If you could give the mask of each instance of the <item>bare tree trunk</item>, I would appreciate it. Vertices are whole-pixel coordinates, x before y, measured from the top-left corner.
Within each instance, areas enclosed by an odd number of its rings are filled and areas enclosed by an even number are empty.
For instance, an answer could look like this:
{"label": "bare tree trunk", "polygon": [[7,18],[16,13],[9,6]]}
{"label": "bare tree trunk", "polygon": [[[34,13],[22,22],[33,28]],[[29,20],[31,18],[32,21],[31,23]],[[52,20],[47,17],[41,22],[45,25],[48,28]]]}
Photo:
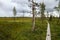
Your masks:
{"label": "bare tree trunk", "polygon": [[14,23],[15,21],[15,15],[14,17]]}
{"label": "bare tree trunk", "polygon": [[34,14],[35,6],[33,0],[32,1],[32,12],[33,16],[32,21],[32,31],[35,31],[35,12]]}
{"label": "bare tree trunk", "polygon": [[60,10],[59,12],[59,20],[60,18]]}
{"label": "bare tree trunk", "polygon": [[35,15],[33,13],[32,24],[32,31],[35,31]]}
{"label": "bare tree trunk", "polygon": [[22,16],[23,19],[22,24],[24,24],[24,19],[25,13],[24,15],[25,12],[23,10],[23,18]]}

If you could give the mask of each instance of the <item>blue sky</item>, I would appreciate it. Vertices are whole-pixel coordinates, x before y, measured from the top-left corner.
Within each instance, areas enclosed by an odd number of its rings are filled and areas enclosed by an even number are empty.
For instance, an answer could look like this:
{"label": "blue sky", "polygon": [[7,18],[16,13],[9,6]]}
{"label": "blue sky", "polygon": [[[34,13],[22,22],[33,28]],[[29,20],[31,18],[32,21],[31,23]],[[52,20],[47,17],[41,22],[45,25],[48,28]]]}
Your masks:
{"label": "blue sky", "polygon": [[[19,11],[25,10],[26,11],[30,11],[31,10],[29,6],[28,8],[28,2],[29,4],[28,0],[0,0],[0,17],[7,17],[11,16],[9,17],[13,16],[13,7],[15,6],[17,11],[17,15],[15,16],[22,16],[23,14]],[[46,4],[46,9],[53,9],[56,5],[57,7],[58,2],[57,2],[54,0],[44,0],[45,6]],[[43,2],[43,0],[35,0],[35,1],[41,3],[39,2]],[[30,14],[25,13],[25,16],[30,16]]]}

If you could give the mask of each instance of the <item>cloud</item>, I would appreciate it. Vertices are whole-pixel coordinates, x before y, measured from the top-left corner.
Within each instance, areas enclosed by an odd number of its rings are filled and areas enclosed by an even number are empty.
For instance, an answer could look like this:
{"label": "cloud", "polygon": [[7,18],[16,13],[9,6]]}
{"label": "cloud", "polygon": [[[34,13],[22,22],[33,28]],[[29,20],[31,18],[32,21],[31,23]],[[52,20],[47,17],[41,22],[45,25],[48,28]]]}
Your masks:
{"label": "cloud", "polygon": [[[28,0],[0,0],[0,14],[1,18],[3,16],[13,16],[13,8],[15,5],[17,12],[17,16],[22,16],[22,11],[29,12],[31,10],[29,6],[28,8],[29,1],[28,3]],[[46,8],[47,10],[50,9],[49,11],[54,8],[55,5],[56,7],[57,3],[54,1],[56,0],[44,0],[45,5],[46,3]],[[41,2],[43,1],[41,0],[36,0],[36,2],[40,3]],[[31,15],[29,14],[27,14],[27,15]],[[25,15],[26,17],[26,13]]]}

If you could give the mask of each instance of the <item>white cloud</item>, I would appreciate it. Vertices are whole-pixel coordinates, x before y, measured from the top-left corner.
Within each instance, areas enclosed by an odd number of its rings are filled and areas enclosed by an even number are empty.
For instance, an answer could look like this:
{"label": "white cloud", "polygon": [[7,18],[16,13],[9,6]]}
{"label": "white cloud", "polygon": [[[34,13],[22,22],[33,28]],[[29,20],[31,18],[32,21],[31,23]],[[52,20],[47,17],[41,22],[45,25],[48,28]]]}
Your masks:
{"label": "white cloud", "polygon": [[[17,12],[17,16],[21,16],[23,15],[19,12],[22,10],[23,10],[27,11],[25,10],[29,11],[30,9],[27,4],[28,2],[28,0],[0,0],[0,14],[1,18],[3,16],[13,16],[13,10],[12,12],[14,5],[16,8]],[[58,4],[54,1],[56,0],[44,0],[44,1],[46,5],[47,10],[49,8],[51,8],[52,10],[53,7],[57,5]],[[35,0],[40,3],[41,2],[43,1],[41,0]],[[29,14],[25,14],[25,16],[31,15]]]}

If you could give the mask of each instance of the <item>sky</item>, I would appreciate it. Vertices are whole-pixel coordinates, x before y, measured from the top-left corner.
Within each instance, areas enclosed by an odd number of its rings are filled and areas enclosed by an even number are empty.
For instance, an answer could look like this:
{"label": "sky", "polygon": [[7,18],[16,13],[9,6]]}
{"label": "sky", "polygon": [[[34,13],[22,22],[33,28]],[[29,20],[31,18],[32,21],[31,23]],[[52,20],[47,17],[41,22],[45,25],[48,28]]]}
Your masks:
{"label": "sky", "polygon": [[[16,17],[17,16],[18,17],[23,15],[24,14],[20,11],[27,11],[25,12],[32,10],[30,9],[32,8],[28,7],[29,3],[28,0],[0,0],[0,17],[13,17],[14,16],[13,13],[13,7],[15,7],[17,11]],[[58,2],[54,0],[44,0],[45,6],[46,4],[46,9],[48,10],[49,9],[50,13],[52,8],[53,9],[56,5],[57,7]],[[25,17],[26,15],[27,17],[33,15],[29,13],[25,13]],[[34,0],[39,3],[43,2],[43,0]],[[55,10],[53,13],[55,13],[52,15],[59,15],[57,14],[56,14]],[[52,11],[53,11],[54,10],[52,10]]]}

